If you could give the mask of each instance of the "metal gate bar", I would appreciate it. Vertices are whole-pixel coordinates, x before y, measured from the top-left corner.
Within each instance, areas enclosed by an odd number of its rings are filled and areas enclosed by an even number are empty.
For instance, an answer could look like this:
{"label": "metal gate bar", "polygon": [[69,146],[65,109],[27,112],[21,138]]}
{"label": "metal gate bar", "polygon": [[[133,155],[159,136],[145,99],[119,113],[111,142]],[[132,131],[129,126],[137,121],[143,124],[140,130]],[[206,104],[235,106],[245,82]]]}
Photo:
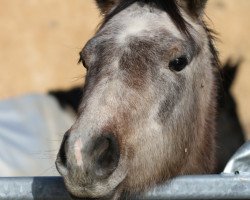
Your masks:
{"label": "metal gate bar", "polygon": [[[250,199],[250,174],[244,174],[236,175],[228,174],[221,175],[188,176],[179,177],[173,180],[168,184],[156,188],[144,195],[143,199],[148,200],[152,200],[156,199],[160,200],[173,199]],[[36,177],[18,178],[13,177],[9,178],[0,178],[0,200],[71,200],[64,186],[62,178],[58,177]],[[142,197],[133,197],[137,200],[142,199]]]}
{"label": "metal gate bar", "polygon": [[170,199],[238,199],[236,200],[243,199],[250,199],[250,175],[230,175],[214,175],[192,176],[187,176],[179,177],[175,179],[167,185],[160,187],[156,188],[150,192],[148,192],[145,199],[149,200],[153,200],[159,199],[163,200]]}

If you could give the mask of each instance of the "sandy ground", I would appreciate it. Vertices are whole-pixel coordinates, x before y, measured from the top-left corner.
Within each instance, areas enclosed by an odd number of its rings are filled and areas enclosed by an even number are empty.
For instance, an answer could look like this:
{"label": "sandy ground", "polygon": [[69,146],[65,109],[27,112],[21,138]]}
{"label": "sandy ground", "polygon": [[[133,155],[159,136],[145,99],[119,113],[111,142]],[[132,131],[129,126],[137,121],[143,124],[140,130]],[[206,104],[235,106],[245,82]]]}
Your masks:
{"label": "sandy ground", "polygon": [[[44,92],[50,89],[63,88],[67,88],[83,83],[85,72],[81,65],[77,65],[78,53],[86,42],[93,34],[100,18],[93,0],[75,0],[71,1],[65,0],[0,0],[0,97],[1,99],[30,92]],[[220,42],[216,43],[221,53],[221,60],[223,61],[229,57],[236,59],[240,57],[244,57],[244,62],[241,67],[236,81],[233,90],[238,103],[238,110],[242,123],[250,138],[250,96],[250,86],[249,82],[250,72],[250,32],[250,0],[210,0],[207,8],[208,22],[219,34]]]}

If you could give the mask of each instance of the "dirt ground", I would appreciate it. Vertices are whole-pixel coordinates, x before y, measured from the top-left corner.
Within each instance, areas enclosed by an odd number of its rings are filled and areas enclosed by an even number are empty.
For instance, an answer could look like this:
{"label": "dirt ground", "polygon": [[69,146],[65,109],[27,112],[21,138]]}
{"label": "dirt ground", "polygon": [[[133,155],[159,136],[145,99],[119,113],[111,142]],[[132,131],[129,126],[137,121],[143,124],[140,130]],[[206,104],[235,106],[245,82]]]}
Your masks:
{"label": "dirt ground", "polygon": [[[72,1],[64,0],[0,0],[0,68],[1,72],[0,77],[0,99],[32,92],[45,92],[50,89],[67,88],[83,83],[85,72],[81,65],[77,65],[78,53],[86,42],[93,34],[100,18],[93,0],[76,0]],[[237,79],[233,88],[233,92],[237,100],[241,121],[250,138],[250,96],[250,86],[249,82],[250,72],[250,31],[250,0],[210,0],[207,9],[207,20],[211,27],[218,32],[220,41],[217,44],[223,61],[230,57],[236,59],[243,57],[244,61],[240,69]]]}

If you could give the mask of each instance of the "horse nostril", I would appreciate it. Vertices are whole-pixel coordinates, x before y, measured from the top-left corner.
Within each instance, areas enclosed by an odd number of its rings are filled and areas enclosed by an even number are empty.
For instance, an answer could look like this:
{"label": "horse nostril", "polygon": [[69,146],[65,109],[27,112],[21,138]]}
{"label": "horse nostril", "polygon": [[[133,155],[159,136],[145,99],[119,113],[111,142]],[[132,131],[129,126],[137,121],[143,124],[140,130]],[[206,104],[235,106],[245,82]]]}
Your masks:
{"label": "horse nostril", "polygon": [[120,156],[119,147],[118,143],[116,139],[113,134],[106,134],[102,136],[101,136],[95,140],[92,151],[90,152],[93,159],[94,164],[95,168],[95,172],[97,176],[107,176],[111,174],[116,168],[118,164]]}
{"label": "horse nostril", "polygon": [[60,149],[57,156],[56,163],[57,168],[59,172],[59,173],[64,174],[65,174],[67,170],[66,171],[67,163],[67,155],[66,157],[67,142],[69,137],[69,133],[71,132],[67,131],[64,136],[62,143],[60,147]]}

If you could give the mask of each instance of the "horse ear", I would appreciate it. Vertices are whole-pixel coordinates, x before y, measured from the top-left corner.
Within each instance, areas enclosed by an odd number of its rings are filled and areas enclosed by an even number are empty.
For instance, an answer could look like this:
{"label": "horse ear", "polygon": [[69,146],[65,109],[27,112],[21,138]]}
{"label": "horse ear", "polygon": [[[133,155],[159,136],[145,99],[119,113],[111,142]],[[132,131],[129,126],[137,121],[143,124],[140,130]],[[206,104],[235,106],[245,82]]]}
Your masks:
{"label": "horse ear", "polygon": [[98,7],[99,7],[101,14],[107,15],[106,14],[110,13],[111,10],[116,7],[116,6],[119,2],[121,0],[95,0]]}
{"label": "horse ear", "polygon": [[181,7],[185,10],[191,15],[195,17],[199,17],[203,15],[204,11],[207,1],[208,0],[177,0],[177,1]]}

